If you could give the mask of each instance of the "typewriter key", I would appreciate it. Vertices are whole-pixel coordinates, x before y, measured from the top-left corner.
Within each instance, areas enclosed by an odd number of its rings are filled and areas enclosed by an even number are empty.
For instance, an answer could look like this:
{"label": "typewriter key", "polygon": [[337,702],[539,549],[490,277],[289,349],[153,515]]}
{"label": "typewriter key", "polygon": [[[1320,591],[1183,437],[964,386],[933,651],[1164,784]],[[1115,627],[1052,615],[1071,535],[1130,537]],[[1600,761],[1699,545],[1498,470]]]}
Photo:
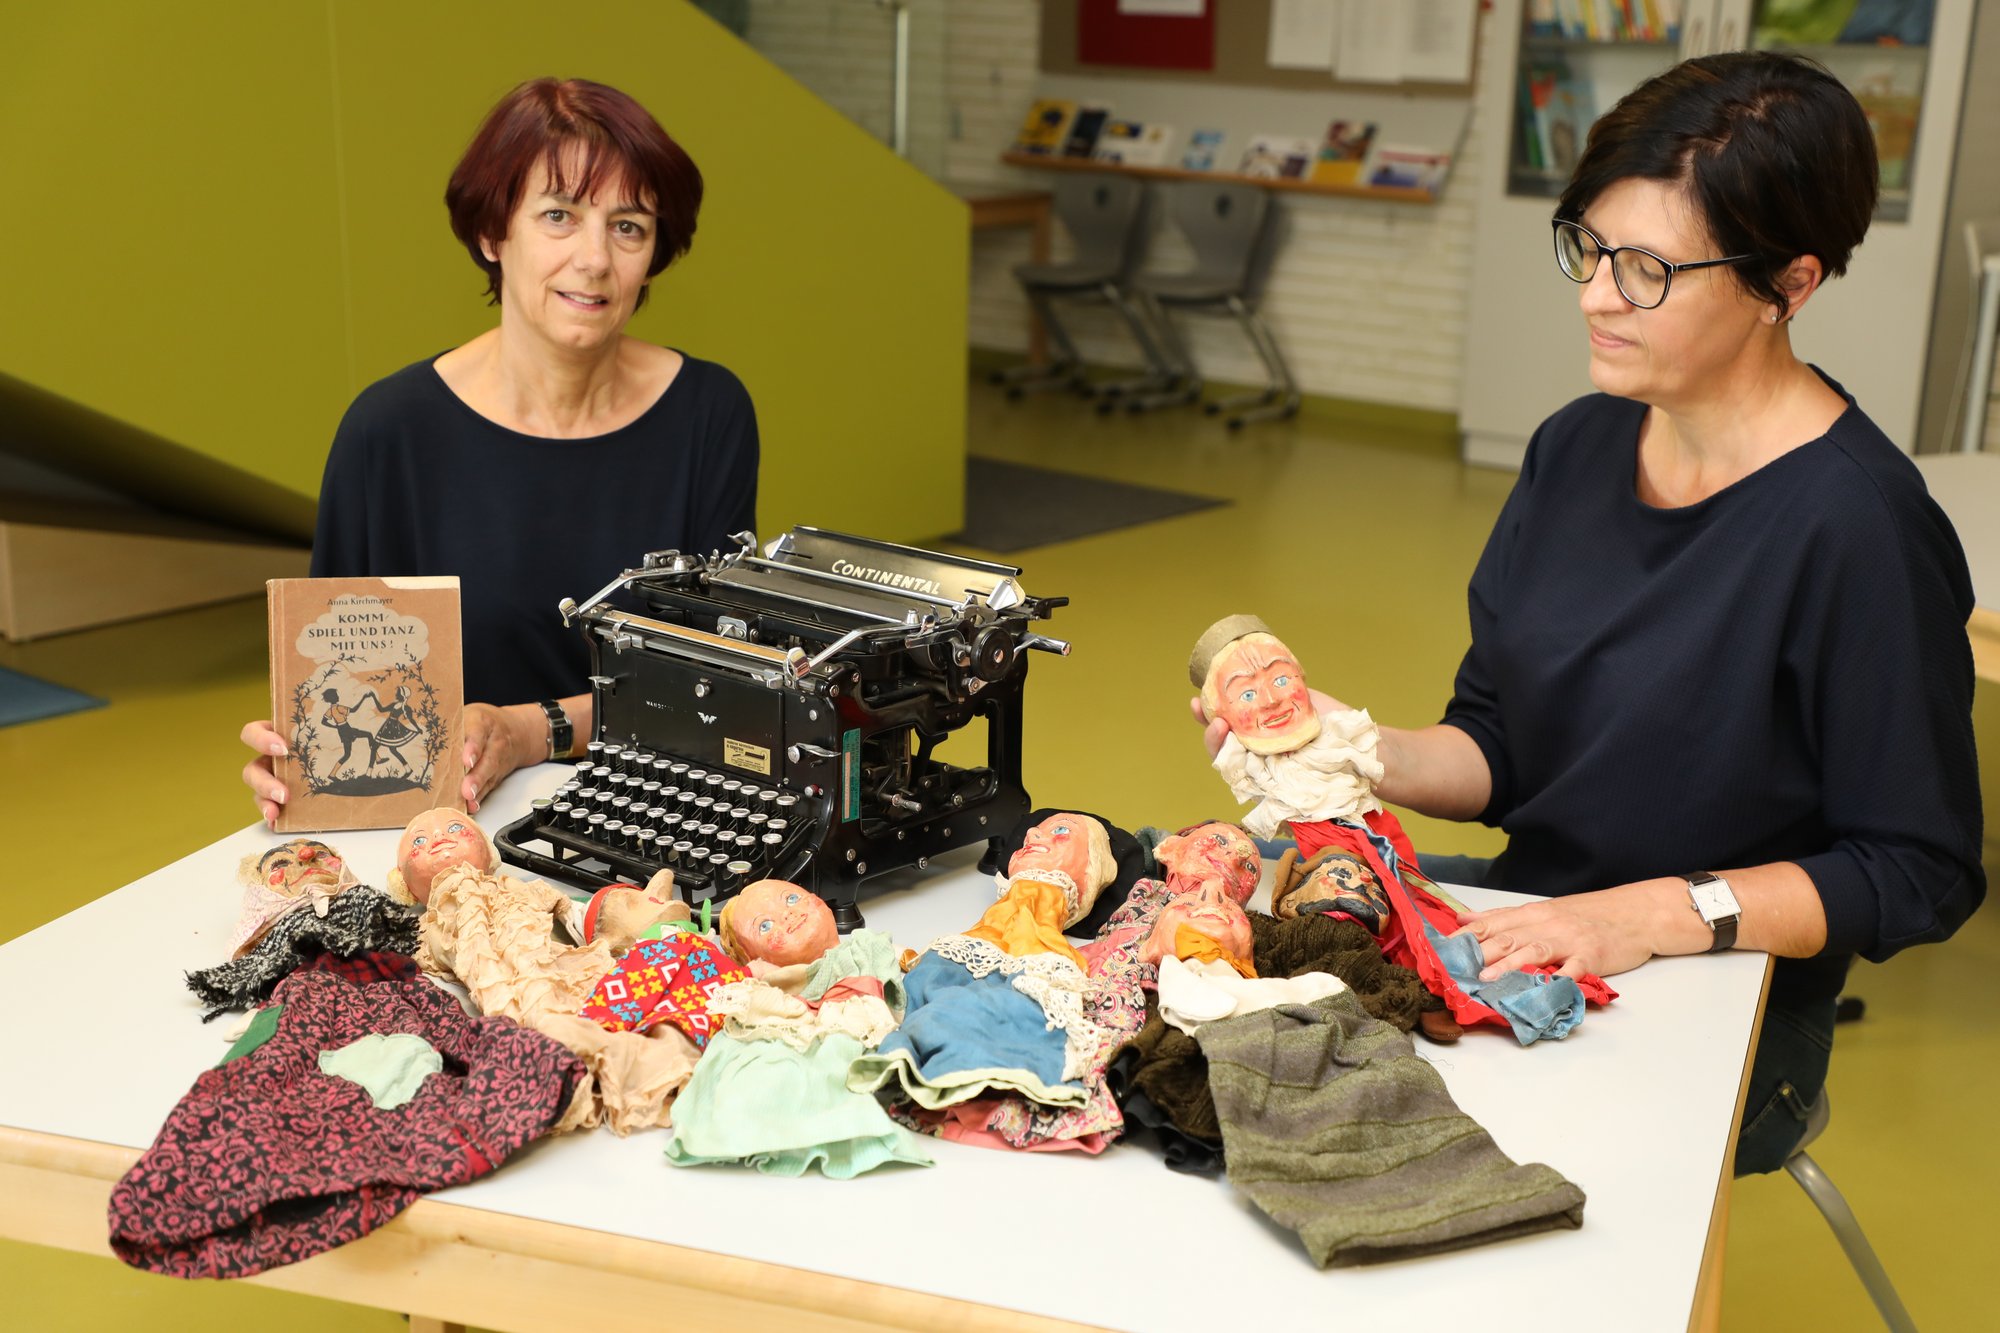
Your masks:
{"label": "typewriter key", "polygon": [[758,838],[754,835],[746,833],[735,837],[732,842],[738,856],[746,856],[751,855],[758,844]]}
{"label": "typewriter key", "polygon": [[552,803],[550,798],[534,798],[531,802],[531,810],[538,814],[545,813]]}
{"label": "typewriter key", "polygon": [[598,790],[593,798],[593,805],[600,810],[608,810],[616,794],[612,789],[606,787]]}
{"label": "typewriter key", "polygon": [[752,865],[748,860],[736,859],[727,862],[724,868],[724,878],[728,889],[735,890],[742,888],[752,870]]}
{"label": "typewriter key", "polygon": [[594,837],[601,836],[608,817],[602,813],[593,813],[588,817],[587,826],[587,832]]}
{"label": "typewriter key", "polygon": [[716,804],[715,797],[708,795],[702,795],[694,798],[692,803],[695,810],[701,813],[701,817],[705,819],[712,817],[709,812],[714,810]]}
{"label": "typewriter key", "polygon": [[767,827],[771,832],[783,837],[787,832],[790,826],[789,821],[782,818],[774,817],[767,821]]}
{"label": "typewriter key", "polygon": [[761,835],[765,830],[770,816],[760,811],[752,811],[746,815],[744,822],[746,831]]}
{"label": "typewriter key", "polygon": [[711,853],[707,859],[708,870],[713,880],[720,877],[727,865],[733,858],[729,852],[717,851]]}
{"label": "typewriter key", "polygon": [[775,858],[783,843],[783,834],[772,832],[765,832],[760,839],[760,844],[767,859]]}
{"label": "typewriter key", "polygon": [[655,752],[641,748],[633,752],[634,761],[640,770],[649,770],[656,757]]}
{"label": "typewriter key", "polygon": [[593,764],[602,762],[601,757],[608,746],[602,741],[594,740],[587,743],[585,749],[586,755]]}
{"label": "typewriter key", "polygon": [[558,800],[550,803],[548,809],[549,816],[558,819],[566,817],[573,807],[568,800]]}
{"label": "typewriter key", "polygon": [[702,779],[703,785],[708,794],[715,795],[727,779],[726,775],[719,772],[712,772],[705,775]]}
{"label": "typewriter key", "polygon": [[722,783],[721,795],[731,798],[733,804],[736,796],[742,789],[744,785],[739,779],[729,779]]}
{"label": "typewriter key", "polygon": [[707,770],[691,767],[681,776],[685,784],[691,787],[703,782],[708,775]]}
{"label": "typewriter key", "polygon": [[586,802],[593,800],[598,790],[592,786],[584,786],[577,789],[571,796],[575,801]]}
{"label": "typewriter key", "polygon": [[668,780],[671,775],[672,761],[665,757],[655,757],[649,765],[650,774],[653,778],[663,781]]}
{"label": "typewriter key", "polygon": [[566,818],[568,823],[579,828],[584,827],[591,812],[590,807],[583,803],[573,803],[566,812]]}
{"label": "typewriter key", "polygon": [[696,828],[696,836],[704,843],[713,842],[719,831],[717,825],[712,822],[703,822]]}
{"label": "typewriter key", "polygon": [[612,769],[607,765],[601,762],[591,769],[590,778],[599,786],[604,785],[612,775]]}
{"label": "typewriter key", "polygon": [[554,794],[555,798],[566,798],[572,795],[579,789],[580,785],[576,780],[572,779],[560,785]]}
{"label": "typewriter key", "polygon": [[678,866],[690,864],[693,847],[693,843],[685,838],[673,842],[669,855],[670,863]]}
{"label": "typewriter key", "polygon": [[670,773],[675,781],[681,781],[690,770],[690,765],[685,761],[675,761],[670,764]]}
{"label": "typewriter key", "polygon": [[641,828],[635,835],[633,845],[638,857],[651,861],[656,855],[656,834],[653,830]]}
{"label": "typewriter key", "polygon": [[648,779],[641,784],[641,790],[649,805],[657,800],[662,784],[655,780]]}
{"label": "typewriter key", "polygon": [[630,797],[619,795],[612,798],[609,804],[613,817],[621,820],[631,804]]}
{"label": "typewriter key", "polygon": [[623,845],[629,849],[636,849],[639,845],[640,834],[648,832],[636,823],[626,823],[620,830]]}
{"label": "typewriter key", "polygon": [[789,817],[795,813],[799,803],[799,798],[795,795],[788,792],[782,792],[775,798],[772,814],[780,816]]}

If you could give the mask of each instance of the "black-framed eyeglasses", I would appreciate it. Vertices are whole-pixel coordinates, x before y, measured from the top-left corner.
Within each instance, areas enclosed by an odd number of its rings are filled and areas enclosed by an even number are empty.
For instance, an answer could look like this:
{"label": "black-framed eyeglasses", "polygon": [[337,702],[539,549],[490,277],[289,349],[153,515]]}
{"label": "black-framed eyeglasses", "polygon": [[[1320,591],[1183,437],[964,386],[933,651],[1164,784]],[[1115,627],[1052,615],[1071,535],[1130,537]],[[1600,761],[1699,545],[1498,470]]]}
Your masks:
{"label": "black-framed eyeglasses", "polygon": [[1627,302],[1640,309],[1658,308],[1665,300],[1675,274],[1684,271],[1740,263],[1756,257],[1748,254],[1722,258],[1673,264],[1650,251],[1630,246],[1611,247],[1579,223],[1558,218],[1552,220],[1556,256],[1563,275],[1581,285],[1593,280],[1602,259],[1610,258],[1615,286]]}

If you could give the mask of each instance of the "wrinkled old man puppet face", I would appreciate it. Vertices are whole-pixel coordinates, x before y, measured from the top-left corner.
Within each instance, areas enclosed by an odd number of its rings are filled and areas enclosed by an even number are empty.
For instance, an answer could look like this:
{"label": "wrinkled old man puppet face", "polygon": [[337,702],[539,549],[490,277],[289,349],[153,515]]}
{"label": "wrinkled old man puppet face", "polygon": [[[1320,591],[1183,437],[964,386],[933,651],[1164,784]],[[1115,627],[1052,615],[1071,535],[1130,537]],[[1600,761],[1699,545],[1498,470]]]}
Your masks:
{"label": "wrinkled old man puppet face", "polygon": [[1283,920],[1306,914],[1331,910],[1344,912],[1362,922],[1373,933],[1381,933],[1390,917],[1390,905],[1387,893],[1372,868],[1358,856],[1339,850],[1326,852],[1301,879],[1277,892],[1272,913]]}
{"label": "wrinkled old man puppet face", "polygon": [[1268,755],[1294,751],[1317,737],[1321,725],[1308,693],[1304,674],[1292,652],[1255,617],[1233,616],[1218,622],[1203,634],[1190,661],[1190,674],[1200,689],[1204,713],[1208,719],[1223,718],[1238,741],[1252,753]]}
{"label": "wrinkled old man puppet face", "polygon": [[798,885],[776,880],[762,880],[747,886],[724,906],[720,920],[720,937],[726,952],[739,961],[761,960],[780,967],[816,961],[838,944],[838,932],[831,909],[821,898]]}
{"label": "wrinkled old man puppet face", "polygon": [[447,870],[462,865],[490,872],[499,868],[499,857],[480,828],[465,812],[441,807],[419,813],[406,827],[398,843],[395,872],[391,877],[391,887],[420,904],[427,904],[434,881]]}
{"label": "wrinkled old man puppet face", "polygon": [[1254,943],[1251,925],[1243,907],[1232,897],[1215,888],[1173,897],[1160,912],[1140,951],[1140,961],[1157,964],[1162,957],[1176,952],[1176,938],[1180,927],[1184,926],[1214,941],[1226,955],[1246,962],[1254,956]]}
{"label": "wrinkled old man puppet face", "polygon": [[1170,891],[1178,895],[1211,886],[1218,888],[1237,903],[1245,903],[1254,895],[1262,874],[1262,862],[1255,843],[1248,833],[1236,825],[1220,820],[1189,827],[1160,841],[1155,853],[1165,872]]}
{"label": "wrinkled old man puppet face", "polygon": [[318,890],[322,896],[330,896],[353,882],[341,857],[328,845],[312,839],[293,839],[271,848],[253,859],[246,859],[241,873],[245,883],[257,885],[284,898],[299,898]]}

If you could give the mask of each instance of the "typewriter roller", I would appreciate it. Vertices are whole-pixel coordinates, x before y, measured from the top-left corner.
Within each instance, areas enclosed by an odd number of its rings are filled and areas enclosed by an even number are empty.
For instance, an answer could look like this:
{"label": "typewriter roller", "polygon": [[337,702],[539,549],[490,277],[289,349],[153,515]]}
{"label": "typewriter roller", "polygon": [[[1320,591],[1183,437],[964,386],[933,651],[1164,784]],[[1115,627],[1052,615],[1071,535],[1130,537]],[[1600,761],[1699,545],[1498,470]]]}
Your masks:
{"label": "typewriter roller", "polygon": [[[585,888],[622,880],[641,882],[665,865],[688,902],[719,901],[759,878],[781,878],[809,886],[830,904],[842,931],[862,924],[855,900],[860,881],[980,840],[994,844],[1031,806],[1020,773],[1021,712],[1029,649],[1067,655],[1069,644],[1031,630],[1068,599],[1030,597],[1018,582],[1021,569],[801,526],[758,548],[753,534],[738,534],[731,554],[653,553],[580,605],[565,599],[560,609],[590,642],[595,731],[573,777],[497,838],[508,860]],[[985,762],[961,767],[936,757],[941,742],[977,718],[986,723]]]}

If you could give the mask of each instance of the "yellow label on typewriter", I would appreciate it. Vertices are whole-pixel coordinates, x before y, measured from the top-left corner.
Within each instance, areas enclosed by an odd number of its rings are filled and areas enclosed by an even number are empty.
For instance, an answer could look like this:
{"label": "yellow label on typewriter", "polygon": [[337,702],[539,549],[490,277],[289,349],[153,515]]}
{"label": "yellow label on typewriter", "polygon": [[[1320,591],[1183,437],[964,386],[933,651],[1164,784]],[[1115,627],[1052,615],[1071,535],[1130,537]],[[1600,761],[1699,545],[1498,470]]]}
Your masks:
{"label": "yellow label on typewriter", "polygon": [[771,759],[769,748],[756,746],[734,739],[724,738],[724,762],[728,765],[769,776],[771,772]]}

